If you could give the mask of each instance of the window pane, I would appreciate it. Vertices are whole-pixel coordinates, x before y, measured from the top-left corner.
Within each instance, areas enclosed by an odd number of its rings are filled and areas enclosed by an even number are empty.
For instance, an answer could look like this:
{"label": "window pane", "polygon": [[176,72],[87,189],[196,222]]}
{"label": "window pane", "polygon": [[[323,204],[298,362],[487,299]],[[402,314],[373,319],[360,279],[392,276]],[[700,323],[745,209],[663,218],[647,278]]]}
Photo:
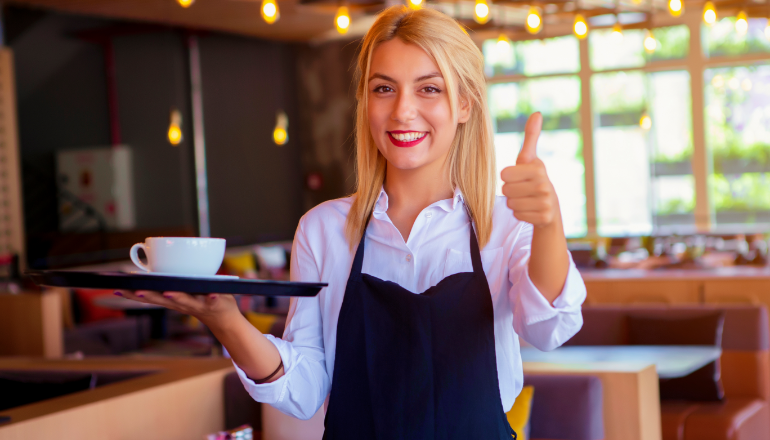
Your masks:
{"label": "window pane", "polygon": [[647,56],[648,61],[652,61],[676,59],[683,59],[687,57],[689,53],[689,43],[690,35],[689,28],[685,25],[673,26],[653,29],[651,32],[656,41],[657,45],[654,51]]}
{"label": "window pane", "polygon": [[748,19],[748,31],[743,36],[737,33],[735,27],[735,17],[726,17],[716,23],[710,27],[703,24],[702,33],[704,37],[703,51],[707,57],[712,57],[736,55],[752,53],[770,52],[770,42],[764,32],[767,24],[767,19],[761,18]]}
{"label": "window pane", "polygon": [[604,70],[626,68],[642,67],[649,61],[654,61],[686,58],[689,52],[689,30],[686,25],[656,28],[651,31],[657,43],[655,50],[649,53],[645,51],[644,44],[646,32],[640,29],[629,29],[624,31],[622,37],[613,35],[611,29],[598,29],[590,32],[589,36],[590,62],[593,70]]}
{"label": "window pane", "polygon": [[593,75],[592,80],[592,100],[594,111],[594,146],[598,234],[609,236],[649,234],[654,231],[663,233],[690,230],[694,227],[694,182],[691,164],[692,148],[690,80],[687,71],[673,71],[652,73],[634,72],[621,72]]}
{"label": "window pane", "polygon": [[[572,237],[584,236],[587,231],[585,204],[584,166],[582,154],[582,139],[579,128],[578,112],[580,105],[580,80],[576,77],[560,77],[491,85],[489,89],[489,103],[495,127],[495,143],[498,174],[505,167],[514,165],[523,140],[523,130],[528,116],[534,111],[541,111],[544,119],[543,128],[537,147],[538,156],[544,163],[559,198],[566,235]],[[498,178],[498,194],[501,194],[502,181]]]}
{"label": "window pane", "polygon": [[770,225],[770,144],[770,64],[726,68],[709,69],[704,72],[706,107],[706,142],[713,161],[713,173],[709,181],[712,208],[714,212],[718,229],[728,230],[734,227],[745,230],[747,226]]}
{"label": "window pane", "polygon": [[694,181],[691,162],[693,152],[690,81],[689,73],[685,71],[673,71],[648,74],[650,120],[652,124],[648,137],[652,153],[652,195],[654,206],[654,226],[657,233],[667,233],[674,232],[689,233],[694,230],[695,223],[694,214],[695,202]]}
{"label": "window pane", "polygon": [[645,55],[643,43],[645,33],[641,30],[625,30],[622,37],[615,36],[610,29],[599,29],[589,32],[589,49],[590,65],[593,70],[602,70],[633,67],[642,67],[645,63]]}
{"label": "window pane", "polygon": [[504,75],[525,75],[530,76],[546,74],[567,73],[576,73],[580,70],[578,42],[574,35],[540,40],[532,40],[498,44],[498,40],[494,39],[484,41],[482,48],[485,60],[485,69],[488,77]]}

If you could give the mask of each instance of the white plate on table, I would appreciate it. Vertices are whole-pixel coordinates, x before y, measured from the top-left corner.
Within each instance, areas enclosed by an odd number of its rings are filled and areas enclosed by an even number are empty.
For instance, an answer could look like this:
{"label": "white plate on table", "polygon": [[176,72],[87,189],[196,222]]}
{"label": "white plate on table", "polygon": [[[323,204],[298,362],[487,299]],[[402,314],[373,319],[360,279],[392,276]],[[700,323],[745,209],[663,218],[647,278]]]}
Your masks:
{"label": "white plate on table", "polygon": [[222,280],[235,279],[239,279],[238,275],[205,275],[183,274],[168,273],[156,272],[132,271],[131,274],[146,275],[158,276],[173,277],[178,277],[194,279]]}

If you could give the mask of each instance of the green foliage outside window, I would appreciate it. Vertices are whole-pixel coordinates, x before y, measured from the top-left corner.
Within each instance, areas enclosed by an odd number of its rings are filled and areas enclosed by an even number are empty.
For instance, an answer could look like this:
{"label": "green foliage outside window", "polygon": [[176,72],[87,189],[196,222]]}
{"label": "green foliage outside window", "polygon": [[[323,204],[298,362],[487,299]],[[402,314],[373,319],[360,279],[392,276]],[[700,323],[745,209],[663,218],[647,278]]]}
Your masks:
{"label": "green foliage outside window", "polygon": [[755,53],[770,52],[770,43],[764,33],[767,21],[766,19],[755,19],[749,18],[748,23],[749,27],[747,33],[743,35],[738,34],[735,29],[736,17],[726,17],[709,27],[704,24],[702,29],[704,54],[709,57],[728,56],[733,56],[751,53]]}
{"label": "green foliage outside window", "polygon": [[657,49],[647,56],[648,61],[653,61],[677,59],[683,59],[687,57],[689,53],[690,34],[689,29],[686,25],[677,25],[668,27],[656,28],[651,31],[653,36],[657,42]]}

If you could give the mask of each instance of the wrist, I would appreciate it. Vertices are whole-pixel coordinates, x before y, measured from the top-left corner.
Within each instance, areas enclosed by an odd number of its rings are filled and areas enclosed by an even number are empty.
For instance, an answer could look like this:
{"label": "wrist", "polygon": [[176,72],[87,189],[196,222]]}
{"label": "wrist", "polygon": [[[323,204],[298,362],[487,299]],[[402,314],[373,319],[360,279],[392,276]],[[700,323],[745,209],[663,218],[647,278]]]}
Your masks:
{"label": "wrist", "polygon": [[214,314],[203,317],[199,317],[200,321],[210,329],[215,334],[231,331],[239,325],[241,320],[246,320],[237,308],[235,311],[231,311]]}

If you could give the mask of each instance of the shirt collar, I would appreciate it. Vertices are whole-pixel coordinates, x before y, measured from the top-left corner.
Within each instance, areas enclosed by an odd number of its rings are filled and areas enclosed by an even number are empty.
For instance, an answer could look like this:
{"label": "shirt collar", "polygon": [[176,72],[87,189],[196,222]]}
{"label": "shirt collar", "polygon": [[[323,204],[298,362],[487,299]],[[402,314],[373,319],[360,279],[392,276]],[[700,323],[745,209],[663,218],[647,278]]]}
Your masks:
{"label": "shirt collar", "polygon": [[[464,203],[464,199],[459,187],[456,187],[452,199],[441,200],[430,206],[437,206],[446,211],[447,212],[453,212],[457,207],[458,203]],[[382,186],[379,195],[374,207],[374,213],[379,214],[387,212],[389,204],[388,203],[388,195],[384,190],[384,186]]]}

